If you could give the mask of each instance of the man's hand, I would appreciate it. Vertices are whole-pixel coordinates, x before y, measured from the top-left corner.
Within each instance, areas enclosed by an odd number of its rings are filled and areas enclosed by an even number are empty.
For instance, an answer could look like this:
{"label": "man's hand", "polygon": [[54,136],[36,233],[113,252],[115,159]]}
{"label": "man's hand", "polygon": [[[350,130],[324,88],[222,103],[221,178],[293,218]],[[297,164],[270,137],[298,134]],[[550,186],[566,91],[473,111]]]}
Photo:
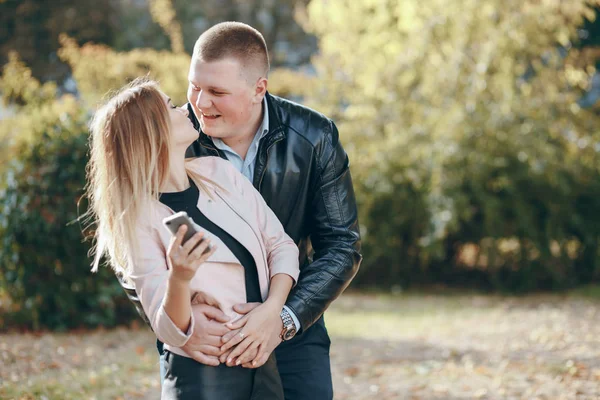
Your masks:
{"label": "man's hand", "polygon": [[186,344],[181,348],[195,360],[206,365],[215,366],[219,366],[219,358],[223,353],[220,348],[222,344],[222,336],[230,332],[230,329],[222,324],[231,320],[221,310],[213,306],[203,304],[192,307],[192,311],[195,319],[195,328],[192,335]]}
{"label": "man's hand", "polygon": [[[246,368],[257,368],[263,365],[268,359],[273,350],[281,343],[280,334],[283,326],[278,309],[261,315],[257,311],[255,316],[256,321],[252,321],[251,318],[254,310],[261,305],[265,308],[266,304],[256,303],[234,305],[234,310],[240,314],[246,315],[234,323],[227,324],[232,330],[223,337],[222,342],[225,344],[220,348],[226,352],[220,356],[220,361],[230,366],[241,365]],[[261,338],[252,338],[257,335]]]}

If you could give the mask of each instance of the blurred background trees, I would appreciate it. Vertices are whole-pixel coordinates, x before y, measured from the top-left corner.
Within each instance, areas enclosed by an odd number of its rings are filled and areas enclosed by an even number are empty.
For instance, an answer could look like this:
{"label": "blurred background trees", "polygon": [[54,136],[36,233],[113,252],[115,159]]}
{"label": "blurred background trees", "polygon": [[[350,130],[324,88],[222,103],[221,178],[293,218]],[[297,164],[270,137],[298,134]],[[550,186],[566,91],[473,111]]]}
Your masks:
{"label": "blurred background trees", "polygon": [[596,73],[595,59],[582,60],[582,51],[572,49],[585,20],[595,21],[594,1],[542,1],[466,0],[449,3],[439,0],[417,1],[350,2],[340,1],[311,1],[307,26],[319,39],[320,53],[313,61],[322,85],[311,101],[313,105],[337,119],[347,141],[361,203],[366,265],[357,282],[390,285],[437,281],[460,283],[465,279],[476,279],[478,285],[514,290],[549,289],[587,282],[598,277],[598,157],[599,145],[597,108],[584,109],[578,104]]}
{"label": "blurred background trees", "polygon": [[87,122],[106,93],[147,72],[158,80],[178,104],[185,102],[189,53],[200,31],[222,20],[241,20],[259,28],[267,40],[274,66],[269,83],[271,92],[295,99],[335,119],[350,157],[358,200],[365,258],[354,287],[401,288],[435,284],[512,291],[560,289],[599,281],[600,192],[598,114],[597,99],[599,95],[597,0],[550,1],[518,0],[398,0],[376,1],[308,0],[264,1],[112,0],[93,3],[61,1],[49,8],[46,1],[0,1],[0,61],[4,64],[0,85],[3,103],[0,112],[0,306],[6,321],[20,326],[61,328],[95,324],[112,325],[132,315],[110,270],[96,276],[89,273],[86,244],[75,220],[83,186],[87,147]]}

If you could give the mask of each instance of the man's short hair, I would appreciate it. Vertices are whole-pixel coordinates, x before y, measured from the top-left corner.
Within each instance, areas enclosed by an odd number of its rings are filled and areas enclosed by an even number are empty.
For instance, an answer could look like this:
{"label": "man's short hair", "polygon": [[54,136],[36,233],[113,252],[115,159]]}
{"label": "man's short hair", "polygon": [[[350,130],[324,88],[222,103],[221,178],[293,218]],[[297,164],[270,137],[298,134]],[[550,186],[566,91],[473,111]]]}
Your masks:
{"label": "man's short hair", "polygon": [[218,61],[227,58],[236,58],[241,64],[244,69],[250,68],[254,70],[264,77],[267,77],[270,68],[268,52],[265,40],[261,33],[254,28],[246,24],[238,22],[222,22],[205,31],[198,39],[195,44],[192,59],[200,59],[206,62]]}

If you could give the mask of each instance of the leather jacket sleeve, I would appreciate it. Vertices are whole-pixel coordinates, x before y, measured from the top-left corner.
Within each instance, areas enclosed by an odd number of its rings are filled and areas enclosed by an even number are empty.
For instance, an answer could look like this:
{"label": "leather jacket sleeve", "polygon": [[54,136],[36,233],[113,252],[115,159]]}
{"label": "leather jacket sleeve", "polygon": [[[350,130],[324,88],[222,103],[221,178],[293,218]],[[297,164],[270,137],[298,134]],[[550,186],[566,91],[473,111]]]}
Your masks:
{"label": "leather jacket sleeve", "polygon": [[134,286],[126,282],[121,276],[116,276],[120,284],[128,298],[134,305],[139,315],[146,324],[152,329],[151,323],[150,322],[144,311],[136,291]]}
{"label": "leather jacket sleeve", "polygon": [[330,122],[331,133],[325,135],[325,140],[317,154],[317,167],[318,175],[314,178],[316,182],[312,183],[314,196],[308,212],[310,219],[307,223],[310,231],[310,240],[314,251],[313,262],[303,267],[297,284],[291,293],[286,304],[294,313],[300,321],[302,331],[307,329],[320,318],[332,301],[336,299],[349,284],[357,272],[362,258],[360,254],[360,237],[356,204],[350,171],[348,157],[339,141],[339,135],[335,124]]}

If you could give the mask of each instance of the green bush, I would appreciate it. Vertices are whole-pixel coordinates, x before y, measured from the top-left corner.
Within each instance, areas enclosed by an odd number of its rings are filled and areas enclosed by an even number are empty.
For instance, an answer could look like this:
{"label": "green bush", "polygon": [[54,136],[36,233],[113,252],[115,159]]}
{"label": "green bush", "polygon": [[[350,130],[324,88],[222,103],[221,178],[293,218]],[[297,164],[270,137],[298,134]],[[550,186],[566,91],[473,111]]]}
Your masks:
{"label": "green bush", "polygon": [[571,7],[561,7],[559,3],[522,0],[455,0],[450,8],[445,0],[393,0],[377,3],[369,1],[313,0],[308,7],[307,26],[319,41],[320,53],[311,60],[317,73],[305,102],[335,119],[351,161],[356,186],[365,257],[354,285],[403,286],[419,283],[469,285],[515,291],[561,288],[600,279],[598,253],[600,217],[600,138],[598,109],[582,109],[577,101],[589,90],[596,68],[593,55],[577,49],[578,31],[586,20],[596,19],[595,1],[574,0]]}
{"label": "green bush", "polygon": [[[111,270],[104,268],[97,274],[90,272],[90,260],[87,256],[90,244],[84,243],[81,228],[78,222],[78,203],[85,184],[85,165],[87,161],[87,131],[84,114],[77,120],[70,120],[64,115],[59,124],[42,127],[43,132],[35,141],[23,142],[16,147],[17,156],[12,159],[2,176],[0,199],[0,291],[6,297],[0,307],[0,327],[5,329],[20,328],[59,330],[78,327],[110,326],[131,320],[134,310],[124,294]],[[81,205],[80,213],[85,212],[85,205]]]}

